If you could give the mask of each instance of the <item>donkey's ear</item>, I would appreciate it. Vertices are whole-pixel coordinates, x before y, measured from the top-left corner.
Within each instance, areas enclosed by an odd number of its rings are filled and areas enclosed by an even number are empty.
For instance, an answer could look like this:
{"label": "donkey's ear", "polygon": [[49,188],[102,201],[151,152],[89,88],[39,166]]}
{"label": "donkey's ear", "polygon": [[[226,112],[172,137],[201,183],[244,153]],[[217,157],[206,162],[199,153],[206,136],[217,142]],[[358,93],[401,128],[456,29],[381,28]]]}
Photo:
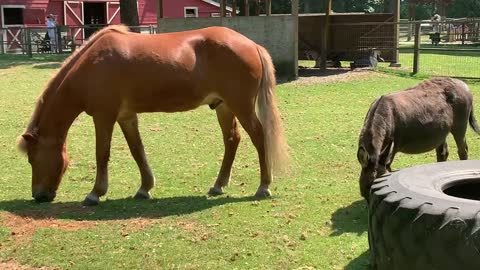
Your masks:
{"label": "donkey's ear", "polygon": [[363,146],[360,146],[357,153],[357,158],[359,162],[363,168],[367,167],[369,158],[368,152],[366,150]]}

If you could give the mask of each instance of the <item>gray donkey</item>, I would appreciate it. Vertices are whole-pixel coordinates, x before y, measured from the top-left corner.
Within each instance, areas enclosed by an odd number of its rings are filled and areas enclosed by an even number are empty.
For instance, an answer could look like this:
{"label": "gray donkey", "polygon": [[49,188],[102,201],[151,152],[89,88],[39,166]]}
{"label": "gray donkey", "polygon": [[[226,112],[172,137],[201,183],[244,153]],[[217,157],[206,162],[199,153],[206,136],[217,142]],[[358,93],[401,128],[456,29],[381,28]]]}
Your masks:
{"label": "gray donkey", "polygon": [[458,147],[458,155],[461,160],[468,160],[468,149],[465,137],[468,123],[476,133],[480,135],[480,131],[473,113],[473,97],[465,83],[459,80],[450,78],[434,78],[423,82],[412,88],[382,96],[373,102],[366,116],[363,128],[359,137],[359,145],[357,155],[358,160],[362,168],[359,181],[361,195],[368,200],[370,188],[374,179],[391,170],[391,165],[397,152],[412,154],[422,153],[436,149],[437,161],[447,161],[448,151],[446,137],[451,132]]}

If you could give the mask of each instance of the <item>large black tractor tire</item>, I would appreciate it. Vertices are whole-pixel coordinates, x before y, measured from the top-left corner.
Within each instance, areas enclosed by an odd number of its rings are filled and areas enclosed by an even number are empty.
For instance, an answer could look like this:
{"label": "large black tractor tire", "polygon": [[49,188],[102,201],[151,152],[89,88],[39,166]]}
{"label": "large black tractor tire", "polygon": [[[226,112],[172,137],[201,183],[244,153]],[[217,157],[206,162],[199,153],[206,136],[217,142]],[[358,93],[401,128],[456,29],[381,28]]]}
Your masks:
{"label": "large black tractor tire", "polygon": [[443,162],[407,168],[382,177],[376,180],[371,188],[369,203],[369,240],[372,269],[380,270],[480,270],[480,160]]}

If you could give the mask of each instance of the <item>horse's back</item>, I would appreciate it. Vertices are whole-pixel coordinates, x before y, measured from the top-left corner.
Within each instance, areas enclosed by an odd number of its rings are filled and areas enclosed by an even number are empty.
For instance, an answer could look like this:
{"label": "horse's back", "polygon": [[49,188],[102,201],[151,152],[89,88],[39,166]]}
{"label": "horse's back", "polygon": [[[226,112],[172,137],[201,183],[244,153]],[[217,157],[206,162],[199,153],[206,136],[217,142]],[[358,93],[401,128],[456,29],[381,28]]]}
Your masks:
{"label": "horse's back", "polygon": [[[101,109],[98,105],[108,98],[118,106],[128,106],[127,110],[138,112],[146,112],[161,111],[170,112],[190,110],[212,101],[226,99],[228,94],[231,99],[252,99],[256,96],[262,73],[262,66],[256,43],[235,31],[222,27],[210,27],[204,29],[152,35],[144,35],[136,33],[122,33],[112,32],[104,35],[90,48],[72,77],[77,89],[87,89],[91,105]],[[94,80],[92,74],[96,75]]]}

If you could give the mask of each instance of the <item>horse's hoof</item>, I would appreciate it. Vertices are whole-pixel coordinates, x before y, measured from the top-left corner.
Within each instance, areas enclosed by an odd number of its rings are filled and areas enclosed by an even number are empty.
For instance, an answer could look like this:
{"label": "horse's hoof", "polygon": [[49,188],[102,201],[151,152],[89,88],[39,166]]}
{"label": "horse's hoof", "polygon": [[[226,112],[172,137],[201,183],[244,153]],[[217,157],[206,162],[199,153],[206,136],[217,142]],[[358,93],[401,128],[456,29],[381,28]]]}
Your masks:
{"label": "horse's hoof", "polygon": [[138,190],[134,197],[134,199],[150,199],[151,197],[150,193],[146,191],[139,189],[141,190]]}
{"label": "horse's hoof", "polygon": [[268,188],[264,189],[263,188],[259,188],[256,193],[255,196],[258,199],[262,199],[271,197],[272,195],[269,189]]}
{"label": "horse's hoof", "polygon": [[209,196],[216,196],[223,195],[224,193],[222,188],[219,188],[214,186],[214,187],[211,188],[208,193]]}
{"label": "horse's hoof", "polygon": [[96,196],[89,194],[85,199],[82,204],[84,206],[95,206],[99,204],[99,198]]}

